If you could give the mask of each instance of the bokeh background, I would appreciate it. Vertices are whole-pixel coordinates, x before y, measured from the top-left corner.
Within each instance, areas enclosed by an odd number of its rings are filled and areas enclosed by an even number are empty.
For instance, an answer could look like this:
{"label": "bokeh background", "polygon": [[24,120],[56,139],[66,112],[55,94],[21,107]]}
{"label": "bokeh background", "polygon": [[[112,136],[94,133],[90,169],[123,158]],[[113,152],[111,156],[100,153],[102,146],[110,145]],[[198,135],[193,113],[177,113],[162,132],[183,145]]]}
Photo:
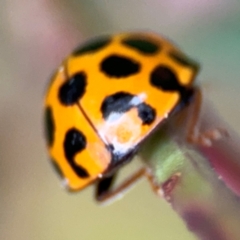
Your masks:
{"label": "bokeh background", "polygon": [[[154,195],[146,181],[142,182],[123,199],[107,207],[99,207],[92,198],[93,189],[89,188],[79,194],[68,194],[59,187],[59,182],[48,161],[43,137],[42,120],[42,104],[44,93],[49,77],[65,56],[76,46],[89,37],[101,34],[136,29],[154,30],[167,36],[172,39],[191,56],[197,59],[203,65],[198,80],[206,90],[208,97],[222,116],[236,131],[240,133],[240,113],[239,109],[240,95],[240,1],[236,0],[136,0],[111,1],[107,0],[54,0],[0,0],[0,156],[0,240],[7,240],[55,240],[78,239],[91,240],[95,239],[154,240],[189,240],[196,239],[186,229],[185,225],[167,203]],[[130,173],[137,163],[133,163],[126,171]]]}

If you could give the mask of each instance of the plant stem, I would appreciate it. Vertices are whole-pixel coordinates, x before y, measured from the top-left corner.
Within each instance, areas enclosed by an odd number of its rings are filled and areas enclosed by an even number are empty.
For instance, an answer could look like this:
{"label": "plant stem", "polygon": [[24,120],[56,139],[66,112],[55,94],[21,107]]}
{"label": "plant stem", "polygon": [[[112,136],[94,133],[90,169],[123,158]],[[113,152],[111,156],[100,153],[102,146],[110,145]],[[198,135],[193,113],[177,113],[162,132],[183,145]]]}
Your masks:
{"label": "plant stem", "polygon": [[[183,136],[183,130],[186,126],[186,115],[189,119],[188,109],[186,112],[180,114],[181,123],[179,123],[179,116],[165,124],[161,129],[151,136],[149,140],[141,147],[140,157],[150,168],[156,182],[161,188],[161,195],[171,204],[173,208],[182,218],[186,223],[188,229],[195,233],[200,239],[209,240],[240,240],[240,229],[239,225],[240,221],[240,198],[236,195],[240,192],[238,179],[240,175],[240,166],[239,161],[240,151],[237,143],[237,138],[231,137],[221,137],[208,146],[199,146],[188,143]],[[198,129],[212,129],[220,124],[225,127],[227,126],[214,115],[214,111],[209,111],[209,106],[203,111]],[[232,178],[228,176],[238,176],[238,178]],[[210,122],[210,118],[215,120]]]}

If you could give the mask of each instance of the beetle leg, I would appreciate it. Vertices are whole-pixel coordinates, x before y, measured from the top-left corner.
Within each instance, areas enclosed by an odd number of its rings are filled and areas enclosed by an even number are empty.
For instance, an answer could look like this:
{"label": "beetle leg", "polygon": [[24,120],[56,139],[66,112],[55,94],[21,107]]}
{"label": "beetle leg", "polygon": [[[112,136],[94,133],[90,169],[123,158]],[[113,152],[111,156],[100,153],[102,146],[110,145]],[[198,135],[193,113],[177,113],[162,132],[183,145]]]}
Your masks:
{"label": "beetle leg", "polygon": [[115,176],[115,174],[109,177],[104,178],[99,181],[97,185],[96,194],[95,196],[97,201],[101,202],[106,203],[113,201],[119,198],[124,195],[125,192],[135,185],[138,181],[144,177],[148,177],[147,178],[150,182],[152,187],[155,192],[160,193],[160,186],[157,185],[151,172],[147,167],[143,167],[137,171],[118,186],[114,189],[111,189]]}
{"label": "beetle leg", "polygon": [[202,95],[201,90],[197,88],[195,93],[194,100],[194,101],[191,107],[191,117],[189,117],[190,120],[188,121],[187,132],[187,140],[188,142],[203,146],[211,146],[212,142],[215,141],[222,139],[224,137],[228,136],[228,134],[226,130],[218,127],[204,131],[205,132],[200,132],[198,128],[198,122],[200,117],[202,101]]}

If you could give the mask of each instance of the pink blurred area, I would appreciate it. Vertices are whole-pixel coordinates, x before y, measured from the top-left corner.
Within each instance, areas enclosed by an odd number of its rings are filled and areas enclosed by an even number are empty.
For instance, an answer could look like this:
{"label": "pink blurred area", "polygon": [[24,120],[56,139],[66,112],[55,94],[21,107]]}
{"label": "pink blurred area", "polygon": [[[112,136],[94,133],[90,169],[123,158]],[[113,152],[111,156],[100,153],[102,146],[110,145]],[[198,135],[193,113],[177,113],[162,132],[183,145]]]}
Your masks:
{"label": "pink blurred area", "polygon": [[[9,42],[16,50],[15,60],[21,62],[28,61],[29,64],[26,69],[22,68],[18,71],[27,72],[31,71],[31,66],[38,66],[40,72],[48,66],[50,71],[66,56],[77,43],[81,41],[81,30],[76,30],[64,15],[64,12],[59,9],[57,4],[53,2],[45,0],[33,1],[15,1],[17,0],[6,3],[6,13],[5,26],[3,26]],[[34,67],[34,71],[38,70]]]}

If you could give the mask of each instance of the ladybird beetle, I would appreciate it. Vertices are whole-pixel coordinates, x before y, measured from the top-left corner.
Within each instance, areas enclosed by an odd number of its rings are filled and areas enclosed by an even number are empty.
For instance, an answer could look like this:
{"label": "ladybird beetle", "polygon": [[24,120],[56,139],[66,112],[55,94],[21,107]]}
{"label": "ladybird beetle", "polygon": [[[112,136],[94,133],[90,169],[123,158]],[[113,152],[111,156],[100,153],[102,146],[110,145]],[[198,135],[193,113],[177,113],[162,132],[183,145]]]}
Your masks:
{"label": "ladybird beetle", "polygon": [[[103,195],[109,193],[113,177],[117,169],[133,158],[140,146],[154,130],[158,129],[171,114],[184,107],[194,93],[193,81],[198,70],[198,64],[192,60],[166,39],[153,33],[124,33],[111,36],[104,36],[91,41],[77,48],[66,58],[53,76],[45,98],[45,130],[48,148],[51,160],[69,190],[76,191],[84,188],[92,183],[98,183],[97,199],[101,200]],[[141,175],[140,171],[134,178]]]}

